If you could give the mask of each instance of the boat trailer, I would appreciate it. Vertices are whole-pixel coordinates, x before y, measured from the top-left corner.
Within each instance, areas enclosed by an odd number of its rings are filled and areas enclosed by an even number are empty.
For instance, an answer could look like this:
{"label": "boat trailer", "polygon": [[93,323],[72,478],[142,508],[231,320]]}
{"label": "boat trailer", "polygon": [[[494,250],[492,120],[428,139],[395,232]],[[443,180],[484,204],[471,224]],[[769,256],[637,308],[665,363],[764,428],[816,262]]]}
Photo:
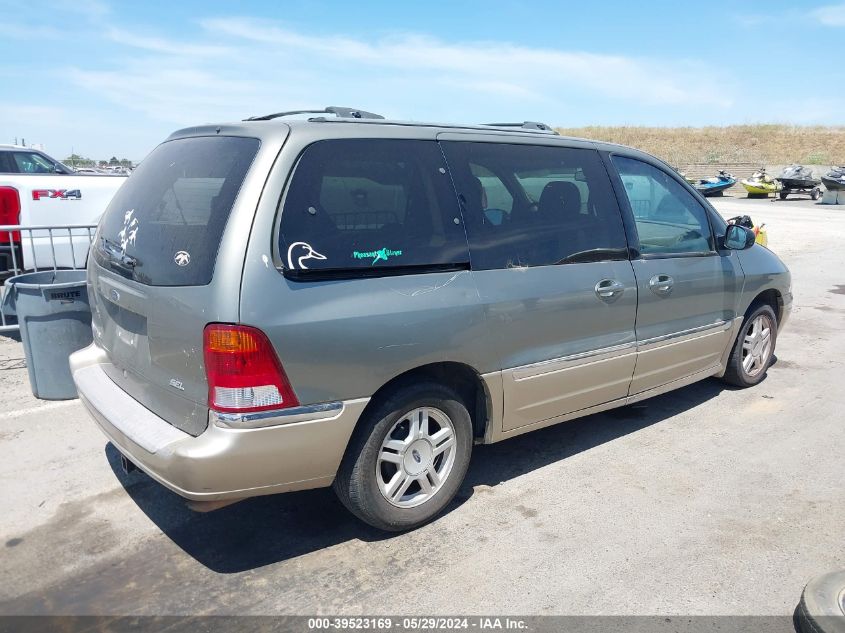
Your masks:
{"label": "boat trailer", "polygon": [[772,202],[776,201],[777,199],[786,200],[789,195],[805,195],[810,196],[812,200],[817,200],[821,197],[822,193],[820,186],[817,185],[813,187],[791,188],[784,186],[781,190],[777,192],[776,196],[772,198]]}

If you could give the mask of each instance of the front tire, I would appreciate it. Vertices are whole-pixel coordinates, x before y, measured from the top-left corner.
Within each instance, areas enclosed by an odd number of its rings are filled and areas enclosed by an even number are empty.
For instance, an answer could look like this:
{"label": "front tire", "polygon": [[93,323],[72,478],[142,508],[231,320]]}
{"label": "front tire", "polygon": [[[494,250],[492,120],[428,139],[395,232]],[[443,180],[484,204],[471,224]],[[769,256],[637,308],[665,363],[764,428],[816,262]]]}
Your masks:
{"label": "front tire", "polygon": [[438,515],[454,497],[462,482],[469,464],[473,442],[473,426],[467,407],[458,394],[449,387],[436,383],[424,382],[405,387],[395,392],[378,405],[362,419],[351,440],[334,482],[335,492],[346,507],[361,520],[382,530],[397,531],[413,529],[426,523]]}
{"label": "front tire", "polygon": [[758,384],[764,377],[774,355],[777,333],[777,319],[773,310],[769,305],[761,304],[752,310],[745,320],[734,344],[723,380],[731,384],[741,387],[749,387]]}

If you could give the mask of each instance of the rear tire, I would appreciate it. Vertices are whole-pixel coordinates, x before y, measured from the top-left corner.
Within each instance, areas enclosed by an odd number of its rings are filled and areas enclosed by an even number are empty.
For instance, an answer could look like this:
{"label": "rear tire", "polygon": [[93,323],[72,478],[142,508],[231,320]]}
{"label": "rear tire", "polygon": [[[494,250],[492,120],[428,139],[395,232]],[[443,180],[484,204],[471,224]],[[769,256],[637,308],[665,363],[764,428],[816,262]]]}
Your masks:
{"label": "rear tire", "polygon": [[821,196],[821,192],[819,188],[814,188],[812,191],[811,196],[812,200],[818,200]]}
{"label": "rear tire", "polygon": [[782,191],[780,192],[779,193],[779,198],[782,200],[786,200],[788,196],[788,192]]}
{"label": "rear tire", "polygon": [[729,358],[723,380],[729,383],[743,388],[753,386],[761,382],[765,375],[774,355],[777,333],[777,318],[771,307],[766,304],[760,304],[750,309],[735,342]]}
{"label": "rear tire", "polygon": [[473,443],[473,425],[467,407],[456,392],[447,386],[432,382],[423,382],[406,386],[392,394],[375,407],[360,422],[347,449],[334,482],[335,492],[346,507],[361,520],[377,528],[388,531],[399,531],[417,528],[436,517],[451,501],[462,483],[469,464]]}

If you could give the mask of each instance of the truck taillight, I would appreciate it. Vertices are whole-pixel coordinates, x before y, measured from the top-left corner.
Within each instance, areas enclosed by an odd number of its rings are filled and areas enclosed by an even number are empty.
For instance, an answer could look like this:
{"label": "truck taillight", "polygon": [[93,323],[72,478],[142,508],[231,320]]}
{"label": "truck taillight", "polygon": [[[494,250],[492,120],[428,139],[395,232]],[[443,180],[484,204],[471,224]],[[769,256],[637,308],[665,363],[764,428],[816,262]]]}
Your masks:
{"label": "truck taillight", "polygon": [[253,327],[229,324],[208,324],[204,331],[204,356],[208,385],[208,407],[220,412],[251,412],[292,407],[299,404],[280,362],[269,340],[263,332]]}
{"label": "truck taillight", "polygon": [[[20,200],[18,192],[15,188],[2,186],[0,189],[0,225],[18,225],[20,222]],[[11,235],[11,242],[20,243],[20,232],[16,232],[0,231],[0,244],[9,244]]]}

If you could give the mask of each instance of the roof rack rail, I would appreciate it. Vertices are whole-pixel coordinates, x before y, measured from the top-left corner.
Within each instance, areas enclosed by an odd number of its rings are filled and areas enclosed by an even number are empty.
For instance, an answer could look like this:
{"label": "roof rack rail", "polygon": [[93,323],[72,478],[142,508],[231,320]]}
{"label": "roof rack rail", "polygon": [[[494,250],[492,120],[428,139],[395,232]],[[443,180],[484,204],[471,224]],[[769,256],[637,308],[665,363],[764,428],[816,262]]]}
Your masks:
{"label": "roof rack rail", "polygon": [[254,121],[269,120],[281,117],[300,114],[333,114],[339,118],[368,119],[385,119],[381,115],[354,108],[331,106],[323,109],[311,109],[282,112],[259,116],[254,116],[243,120],[248,121]]}
{"label": "roof rack rail", "polygon": [[555,134],[559,134],[546,124],[540,122],[528,121],[523,122],[503,123],[493,123],[481,124],[483,125],[492,127],[513,128],[519,128],[534,131]]}

